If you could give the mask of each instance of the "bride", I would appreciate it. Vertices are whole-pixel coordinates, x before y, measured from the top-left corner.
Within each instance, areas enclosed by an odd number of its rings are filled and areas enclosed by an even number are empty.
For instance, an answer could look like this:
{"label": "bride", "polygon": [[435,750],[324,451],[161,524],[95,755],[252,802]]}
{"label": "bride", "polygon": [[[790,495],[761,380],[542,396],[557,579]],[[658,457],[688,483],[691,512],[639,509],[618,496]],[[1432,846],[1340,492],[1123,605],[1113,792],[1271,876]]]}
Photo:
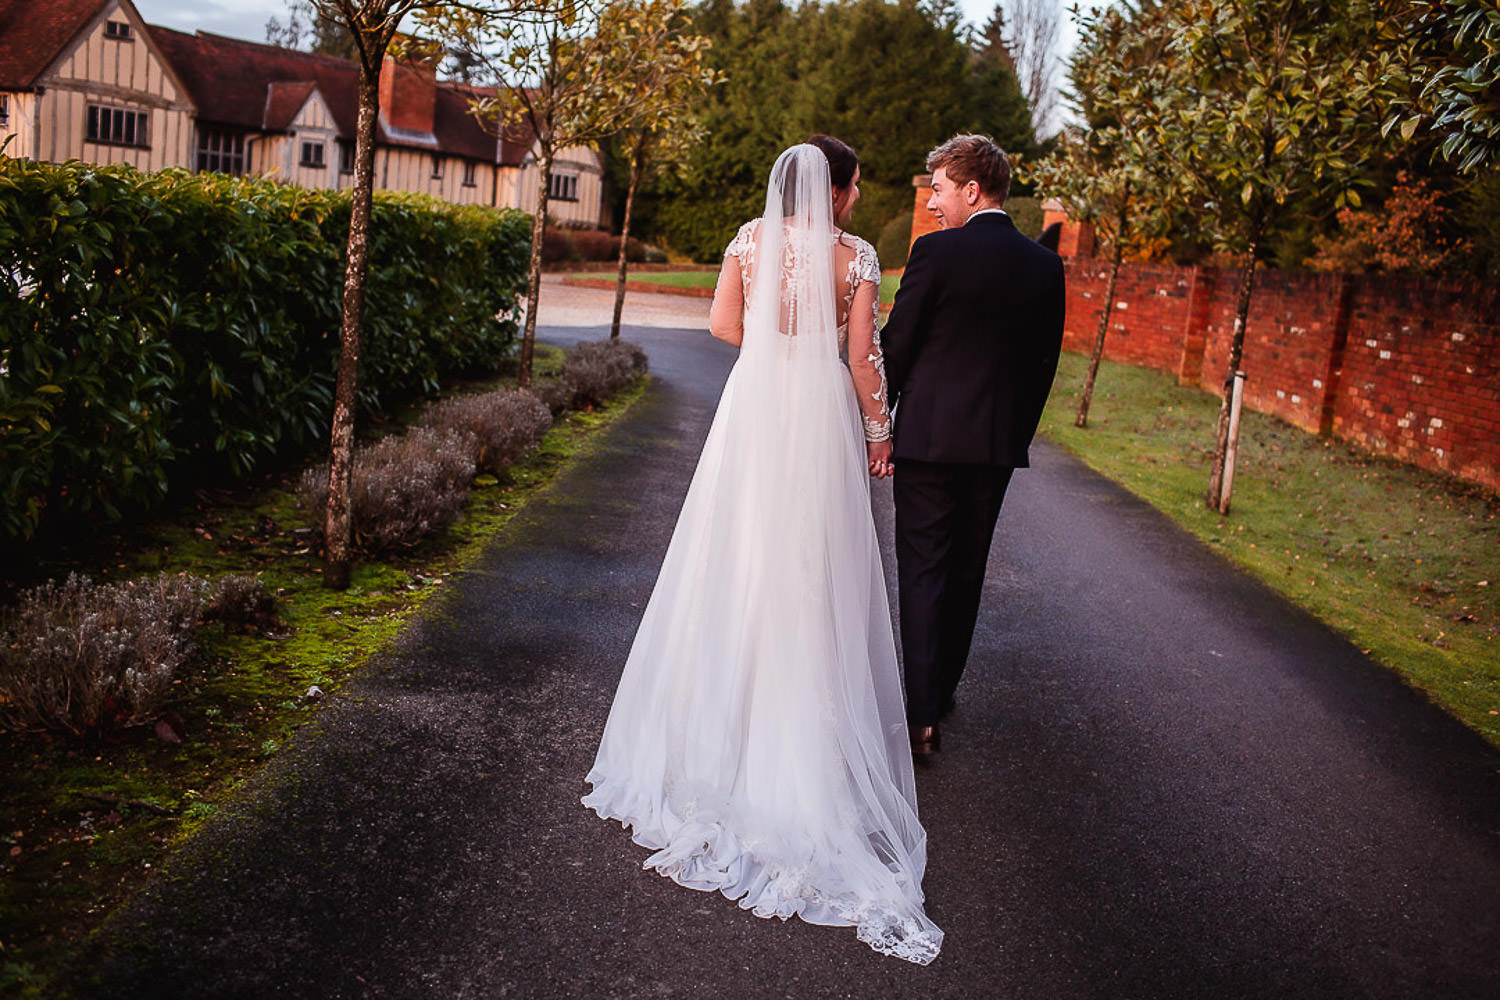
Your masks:
{"label": "bride", "polygon": [[655,850],[644,864],[690,888],[719,892],[759,916],[855,927],[859,938],[878,951],[925,965],[937,956],[943,935],[922,910],[927,838],[917,816],[913,771],[880,555],[870,510],[868,475],[890,474],[889,415],[876,325],[880,269],[870,244],[841,231],[858,197],[858,166],[852,150],[834,138],[818,136],[781,154],[771,172],[764,215],[742,227],[727,248],[709,320],[714,335],[740,346],[613,703],[583,803],[632,829],[635,842]]}

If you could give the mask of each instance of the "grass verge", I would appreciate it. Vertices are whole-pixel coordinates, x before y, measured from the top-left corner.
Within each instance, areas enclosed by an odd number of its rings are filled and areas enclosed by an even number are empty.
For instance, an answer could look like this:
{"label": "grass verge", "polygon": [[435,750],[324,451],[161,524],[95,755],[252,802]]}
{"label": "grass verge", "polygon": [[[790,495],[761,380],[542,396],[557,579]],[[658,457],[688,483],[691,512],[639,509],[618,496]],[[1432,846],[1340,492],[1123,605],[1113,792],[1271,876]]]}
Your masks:
{"label": "grass verge", "polygon": [[1358,451],[1345,443],[1305,433],[1271,416],[1244,412],[1231,516],[1221,517],[1204,506],[1219,399],[1163,373],[1104,361],[1085,430],[1073,425],[1088,360],[1082,356],[1064,353],[1042,425],[1044,435],[1157,508],[1187,530],[1331,626],[1490,741],[1500,747],[1500,500],[1477,487]]}
{"label": "grass verge", "polygon": [[[629,273],[629,281],[687,288],[713,288],[717,282],[718,272],[707,271],[659,272],[633,272]],[[891,304],[900,282],[900,276],[896,274],[882,276],[880,300],[883,304]],[[599,277],[599,275],[589,274],[581,277]]]}
{"label": "grass verge", "polygon": [[[360,561],[347,592],[331,592],[321,586],[321,564],[302,527],[306,516],[297,509],[295,471],[264,490],[215,496],[173,521],[141,530],[103,556],[48,567],[48,574],[76,569],[103,580],[161,571],[210,575],[253,571],[277,595],[283,627],[269,638],[201,629],[198,665],[176,680],[182,692],[171,707],[183,717],[188,736],[181,745],[167,745],[145,731],[112,743],[86,743],[49,734],[0,733],[0,996],[49,997],[48,981],[67,959],[74,942],[94,928],[180,842],[315,713],[323,697],[338,689],[450,576],[468,564],[500,529],[646,390],[644,379],[602,408],[561,416],[536,451],[500,476],[478,476],[465,514],[445,532],[383,562]],[[562,351],[538,345],[537,374],[560,370]],[[498,381],[472,386],[477,390],[506,384]]]}

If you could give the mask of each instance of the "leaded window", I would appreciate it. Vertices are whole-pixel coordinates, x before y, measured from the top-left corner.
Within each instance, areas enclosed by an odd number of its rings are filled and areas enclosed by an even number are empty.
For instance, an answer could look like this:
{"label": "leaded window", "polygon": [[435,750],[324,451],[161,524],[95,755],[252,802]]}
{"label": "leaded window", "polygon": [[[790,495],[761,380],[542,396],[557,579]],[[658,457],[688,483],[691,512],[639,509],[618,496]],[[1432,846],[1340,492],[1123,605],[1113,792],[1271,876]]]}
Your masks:
{"label": "leaded window", "polygon": [[242,176],[246,172],[245,151],[245,137],[243,133],[224,130],[205,129],[199,128],[197,138],[195,169],[199,172],[209,171]]}
{"label": "leaded window", "polygon": [[579,178],[578,174],[553,173],[549,181],[549,197],[561,201],[578,201],[578,182]]}
{"label": "leaded window", "polygon": [[149,117],[146,112],[96,105],[87,105],[86,140],[98,143],[142,147],[149,147],[148,126]]}

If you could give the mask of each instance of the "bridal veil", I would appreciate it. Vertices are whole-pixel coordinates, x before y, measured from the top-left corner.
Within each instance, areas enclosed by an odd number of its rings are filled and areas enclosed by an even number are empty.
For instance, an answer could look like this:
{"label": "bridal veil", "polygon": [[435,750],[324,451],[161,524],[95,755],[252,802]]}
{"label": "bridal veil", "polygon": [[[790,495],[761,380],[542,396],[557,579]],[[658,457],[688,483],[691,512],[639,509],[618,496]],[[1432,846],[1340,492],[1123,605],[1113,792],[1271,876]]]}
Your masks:
{"label": "bridal veil", "polygon": [[862,417],[838,345],[834,280],[834,227],[827,159],[816,147],[801,144],[782,153],[771,172],[764,213],[737,254],[746,284],[743,340],[627,662],[593,768],[585,805],[630,827],[636,842],[655,851],[644,864],[690,888],[718,891],[756,914],[855,927],[859,937],[879,951],[924,964],[937,957],[943,933],[924,915],[922,887],[927,839],[918,819],[911,758],[880,553],[872,520]]}

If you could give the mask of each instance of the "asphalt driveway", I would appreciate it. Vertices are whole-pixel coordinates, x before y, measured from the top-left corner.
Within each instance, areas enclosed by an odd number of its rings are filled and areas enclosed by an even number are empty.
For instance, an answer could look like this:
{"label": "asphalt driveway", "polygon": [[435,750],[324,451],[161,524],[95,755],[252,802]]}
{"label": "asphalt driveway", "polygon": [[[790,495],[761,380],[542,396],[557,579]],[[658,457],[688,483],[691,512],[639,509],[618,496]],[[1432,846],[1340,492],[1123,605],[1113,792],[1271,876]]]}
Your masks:
{"label": "asphalt driveway", "polygon": [[[626,334],[646,346],[657,380],[647,396],[575,467],[496,537],[482,559],[415,622],[111,921],[78,971],[79,996],[268,998],[719,997],[1103,998],[1500,997],[1500,755],[1332,633],[1217,557],[1145,505],[1044,443],[1014,483],[997,535],[969,674],[937,764],[918,773],[921,812],[931,839],[928,912],[947,934],[942,956],[926,969],[874,954],[848,930],[766,921],[640,869],[645,852],[579,804],[585,774],[733,352],[698,331],[635,327]],[[890,484],[872,491],[892,576]],[[600,329],[547,326],[552,341],[599,337]]]}

